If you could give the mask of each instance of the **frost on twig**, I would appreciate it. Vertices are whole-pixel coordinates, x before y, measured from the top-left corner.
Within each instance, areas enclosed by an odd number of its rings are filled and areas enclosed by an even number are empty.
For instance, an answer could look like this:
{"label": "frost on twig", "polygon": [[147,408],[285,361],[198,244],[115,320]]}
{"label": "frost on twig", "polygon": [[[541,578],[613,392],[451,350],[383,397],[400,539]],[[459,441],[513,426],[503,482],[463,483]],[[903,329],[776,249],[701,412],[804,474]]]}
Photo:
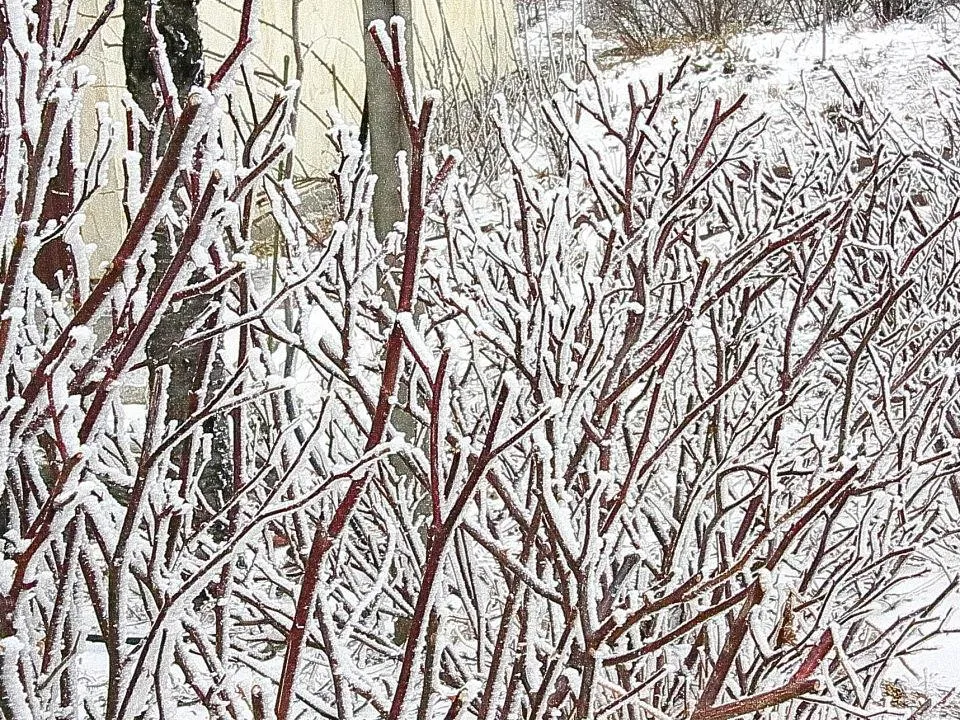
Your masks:
{"label": "frost on twig", "polygon": [[[542,111],[566,150],[555,174],[532,169],[504,99],[497,113],[507,180],[474,189],[461,156],[430,142],[436,95],[414,96],[396,22],[372,28],[407,121],[404,217],[385,244],[371,231],[372,178],[355,128],[333,119],[335,221],[324,232],[279,166],[295,148],[286,137],[297,92],[280,92],[252,127],[223,95],[255,32],[250,24],[224,69],[184,104],[163,147],[144,163],[138,138],[148,119],[130,114],[124,131],[100,110],[96,148],[61,213],[44,215],[63,147],[74,147],[87,90],[80,68],[52,59],[87,42],[68,33],[39,37],[35,15],[14,4],[3,36],[0,345],[7,397],[0,411],[0,455],[6,462],[0,517],[0,711],[8,717],[161,718],[199,709],[213,717],[455,718],[641,717],[717,720],[770,712],[814,718],[876,713],[886,667],[943,630],[953,581],[936,598],[911,598],[916,576],[953,548],[958,501],[948,481],[957,468],[958,215],[948,163],[910,162],[867,112],[846,141],[797,158],[787,174],[752,142],[763,129],[738,101],[683,105],[678,72],[634,83],[615,104],[594,62]],[[159,321],[199,298],[202,310],[169,355],[190,347],[202,358],[179,422],[166,422],[172,373],[166,365],[145,373],[144,349]],[[98,280],[90,278],[84,205],[94,201],[113,152],[129,169],[114,256]],[[41,282],[34,268],[43,246],[61,233],[73,263],[56,286]],[[273,274],[264,274],[253,235],[258,207],[269,208],[279,249]],[[392,306],[380,281],[389,252],[401,258]],[[224,468],[220,495],[202,484],[211,464]],[[174,250],[166,267],[155,262],[158,235]],[[239,135],[227,148],[225,123]]]}

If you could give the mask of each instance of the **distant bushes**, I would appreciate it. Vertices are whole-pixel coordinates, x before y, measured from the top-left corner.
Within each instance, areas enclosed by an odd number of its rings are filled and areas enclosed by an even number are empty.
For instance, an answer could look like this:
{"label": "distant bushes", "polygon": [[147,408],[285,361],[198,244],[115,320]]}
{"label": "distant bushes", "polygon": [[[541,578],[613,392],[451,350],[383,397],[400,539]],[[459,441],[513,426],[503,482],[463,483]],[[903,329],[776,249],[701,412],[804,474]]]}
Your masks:
{"label": "distant bushes", "polygon": [[714,38],[734,29],[753,26],[794,26],[805,30],[820,26],[825,15],[829,21],[861,18],[883,23],[901,19],[921,20],[954,2],[950,0],[761,0],[757,2],[743,2],[739,0],[590,0],[590,14],[596,21],[601,22],[632,52],[655,52],[669,40]]}
{"label": "distant bushes", "polygon": [[637,52],[655,51],[667,40],[682,38],[687,39],[698,39],[722,35],[729,27],[758,24],[768,21],[763,3],[745,3],[738,0],[595,0],[594,17],[607,22],[620,41],[631,50]]}
{"label": "distant bushes", "polygon": [[902,18],[920,20],[946,5],[942,0],[869,0],[868,4],[876,19],[882,22],[886,22]]}

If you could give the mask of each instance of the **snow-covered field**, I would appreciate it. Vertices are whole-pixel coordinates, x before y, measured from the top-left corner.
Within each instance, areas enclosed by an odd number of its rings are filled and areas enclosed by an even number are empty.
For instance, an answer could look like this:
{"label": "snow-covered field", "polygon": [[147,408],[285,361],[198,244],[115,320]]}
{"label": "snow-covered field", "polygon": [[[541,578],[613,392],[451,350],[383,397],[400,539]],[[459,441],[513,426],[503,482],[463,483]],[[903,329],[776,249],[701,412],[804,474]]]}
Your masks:
{"label": "snow-covered field", "polygon": [[[924,22],[898,20],[879,27],[868,19],[857,22],[845,21],[829,24],[826,31],[754,30],[691,44],[678,44],[658,55],[622,58],[615,40],[605,36],[593,37],[592,44],[614,102],[625,101],[627,85],[641,81],[653,86],[661,73],[669,78],[685,58],[689,61],[680,86],[686,92],[671,99],[675,106],[683,107],[701,92],[708,101],[718,97],[728,103],[745,94],[742,118],[764,115],[771,129],[759,139],[773,154],[783,149],[794,151],[803,144],[808,120],[805,113],[817,119],[833,114],[845,96],[838,77],[855,96],[864,98],[876,115],[889,115],[891,124],[903,126],[904,137],[934,136],[943,130],[937,120],[936,95],[957,82],[932,61],[937,57],[952,62],[960,59],[960,9],[949,9]],[[549,39],[573,48],[574,23],[568,15],[554,16],[527,31],[532,53],[547,57]]]}
{"label": "snow-covered field", "polygon": [[691,56],[691,70],[685,83],[692,93],[699,90],[731,100],[742,93],[747,94],[746,110],[770,116],[775,136],[791,128],[797,107],[822,114],[842,99],[842,91],[831,68],[874,103],[878,112],[889,113],[897,121],[909,123],[929,116],[934,107],[933,94],[954,82],[947,73],[937,68],[929,57],[943,57],[955,61],[960,55],[957,34],[960,29],[960,18],[946,13],[939,19],[921,23],[899,20],[877,28],[851,28],[847,22],[829,25],[826,36],[826,62],[822,62],[823,39],[819,31],[773,31],[738,34],[718,43],[706,41],[692,46],[675,47],[657,56],[622,62],[611,66],[606,75],[621,82],[650,78],[658,73],[669,73],[684,57]]}

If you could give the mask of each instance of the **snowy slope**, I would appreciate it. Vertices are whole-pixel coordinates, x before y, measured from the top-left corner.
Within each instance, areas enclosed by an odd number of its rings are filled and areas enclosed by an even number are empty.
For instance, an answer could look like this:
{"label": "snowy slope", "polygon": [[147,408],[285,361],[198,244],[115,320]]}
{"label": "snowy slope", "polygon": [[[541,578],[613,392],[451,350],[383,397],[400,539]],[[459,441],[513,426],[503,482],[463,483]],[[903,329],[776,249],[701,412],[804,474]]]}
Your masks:
{"label": "snowy slope", "polygon": [[777,31],[739,34],[723,43],[703,42],[696,45],[673,48],[661,54],[615,65],[607,73],[616,86],[654,78],[660,73],[669,74],[685,57],[690,56],[690,68],[683,82],[690,97],[701,91],[710,99],[720,97],[729,102],[746,93],[745,116],[766,115],[772,128],[762,141],[773,150],[803,141],[798,124],[804,125],[804,109],[814,118],[830,113],[844,96],[836,75],[840,76],[854,94],[863,96],[878,115],[890,114],[892,123],[903,125],[909,136],[921,131],[936,133],[934,95],[954,82],[948,73],[937,67],[930,57],[942,57],[953,63],[960,58],[957,36],[960,29],[960,16],[943,15],[934,21],[922,23],[899,21],[880,28],[851,28],[845,23],[830,26],[826,35],[826,63],[822,62],[824,40],[820,32]]}

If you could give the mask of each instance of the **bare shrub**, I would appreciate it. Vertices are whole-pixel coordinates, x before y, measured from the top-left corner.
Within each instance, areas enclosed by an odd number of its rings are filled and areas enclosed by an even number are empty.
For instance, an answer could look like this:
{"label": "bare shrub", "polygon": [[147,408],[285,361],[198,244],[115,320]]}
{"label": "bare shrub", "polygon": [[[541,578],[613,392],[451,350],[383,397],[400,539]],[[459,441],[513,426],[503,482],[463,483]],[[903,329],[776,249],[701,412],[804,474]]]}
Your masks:
{"label": "bare shrub", "polygon": [[821,26],[826,18],[828,24],[842,20],[869,21],[870,14],[880,24],[899,19],[921,21],[956,3],[951,0],[764,0],[752,4],[731,0],[595,0],[595,10],[591,23],[612,33],[630,53],[641,54],[656,53],[671,45],[705,39],[714,39],[744,28],[755,26],[794,27],[810,30]]}
{"label": "bare shrub", "polygon": [[[902,152],[854,97],[846,103],[843,137],[814,122],[809,157],[769,161],[752,150],[762,123],[741,118],[741,101],[692,104],[682,116],[665,112],[681,74],[634,86],[614,107],[591,61],[584,82],[550,103],[546,118],[568,153],[558,176],[536,177],[515,143],[506,106],[495,113],[510,182],[471,195],[453,154],[431,150],[435,97],[414,98],[399,43],[400,24],[372,29],[402,107],[411,151],[402,161],[405,219],[381,245],[370,228],[371,177],[354,129],[335,125],[337,224],[318,238],[291,189],[269,172],[282,161],[292,92],[281,93],[252,129],[222,114],[220,102],[250,37],[183,107],[166,95],[172,138],[141,179],[129,152],[129,227],[107,275],[90,284],[81,211],[92,195],[114,128],[101,114],[99,152],[75,177],[69,209],[40,222],[52,175],[83,96],[83,36],[44,34],[42,18],[9,4],[2,37],[3,278],[0,353],[8,399],[0,415],[5,464],[0,623],[0,706],[5,718],[171,718],[195,708],[214,718],[455,718],[638,717],[722,720],[775,708],[803,719],[875,712],[887,666],[941,629],[943,597],[913,598],[915,577],[948,545],[959,517],[947,483],[958,468],[959,207],[940,167]],[[207,373],[197,378],[186,423],[163,426],[166,372],[156,373],[142,408],[122,402],[157,318],[194,294],[209,298],[209,310],[184,340],[222,358],[226,379],[214,391]],[[216,512],[206,507],[197,481],[211,449],[202,424],[216,414],[230,418],[230,499]],[[261,194],[268,198],[287,250],[273,290],[250,266],[252,208]],[[51,290],[32,273],[38,252],[53,237],[62,237],[73,267],[62,291]],[[166,228],[177,249],[174,261],[148,294],[155,226]],[[237,125],[239,145],[225,149],[219,126]],[[126,142],[155,129],[131,122]],[[910,599],[911,613],[887,612]]]}
{"label": "bare shrub", "polygon": [[784,0],[782,6],[782,18],[802,30],[810,30],[821,27],[825,19],[828,23],[832,23],[848,19],[855,19],[863,14],[863,4],[861,0],[809,0]]}
{"label": "bare shrub", "polygon": [[878,21],[884,23],[903,18],[918,19],[924,10],[929,10],[933,3],[923,2],[923,0],[868,0],[868,4]]}
{"label": "bare shrub", "polygon": [[764,3],[745,3],[734,0],[596,0],[596,23],[607,29],[633,54],[648,54],[658,52],[669,45],[699,40],[720,38],[737,29],[763,23],[773,23],[781,14],[777,4]]}
{"label": "bare shrub", "polygon": [[674,29],[668,21],[665,13],[661,12],[659,7],[645,3],[639,3],[632,0],[600,0],[597,4],[598,10],[595,22],[599,23],[601,28],[609,28],[613,34],[624,46],[627,51],[634,54],[648,53],[660,46],[674,34]]}
{"label": "bare shrub", "polygon": [[[438,100],[435,123],[437,135],[461,152],[474,190],[501,177],[506,158],[495,119],[495,107],[498,96],[505,98],[513,116],[512,132],[515,140],[528,142],[526,150],[532,164],[537,164],[541,172],[556,172],[562,166],[565,149],[561,138],[550,132],[541,108],[563,85],[564,78],[582,77],[582,28],[577,24],[585,8],[575,2],[570,13],[556,13],[558,6],[554,2],[544,3],[538,1],[517,4],[521,29],[512,46],[512,57],[508,68],[502,63],[493,63],[488,72],[476,77],[465,71],[471,61],[470,53],[449,42],[443,43],[439,53],[421,53],[425,63],[422,69],[428,86],[446,88]],[[491,56],[501,58],[501,53],[492,48]]]}

